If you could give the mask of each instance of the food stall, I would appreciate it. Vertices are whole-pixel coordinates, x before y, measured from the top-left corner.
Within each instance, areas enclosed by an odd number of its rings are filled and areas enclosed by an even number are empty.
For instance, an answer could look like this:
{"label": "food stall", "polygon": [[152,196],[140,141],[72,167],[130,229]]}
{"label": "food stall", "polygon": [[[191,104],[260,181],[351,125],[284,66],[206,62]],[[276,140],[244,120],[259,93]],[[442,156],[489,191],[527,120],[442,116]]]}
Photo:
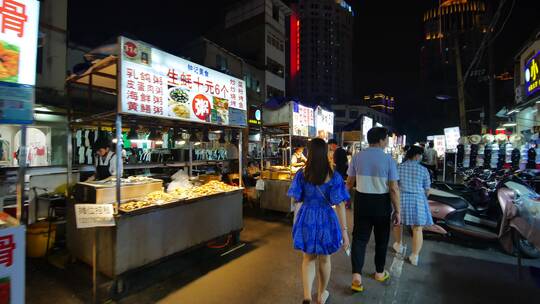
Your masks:
{"label": "food stall", "polygon": [[260,205],[262,209],[288,213],[294,211],[294,206],[287,194],[291,182],[299,168],[295,168],[289,165],[292,158],[292,147],[300,144],[305,145],[310,137],[316,136],[315,119],[315,111],[311,108],[294,101],[290,101],[278,108],[265,108],[263,112],[263,123],[265,128],[263,161],[264,167],[260,177],[265,187],[261,188]]}
{"label": "food stall", "polygon": [[[145,163],[133,156],[135,163],[129,163],[130,156],[125,153],[116,153],[117,163],[116,175],[102,181],[77,183],[72,194],[74,201],[68,205],[67,244],[73,256],[87,263],[92,263],[93,230],[77,229],[74,204],[113,204],[115,226],[97,228],[97,270],[116,280],[121,280],[122,275],[171,255],[205,243],[219,237],[232,234],[236,242],[243,227],[242,208],[242,180],[238,179],[238,185],[227,185],[214,175],[195,176],[201,171],[198,166],[227,165],[229,172],[234,172],[232,166],[238,164],[237,172],[242,172],[242,129],[247,126],[245,87],[243,81],[166,53],[140,41],[119,37],[116,54],[97,61],[84,74],[68,77],[67,87],[88,87],[89,99],[95,91],[106,91],[117,97],[117,111],[72,118],[70,122],[72,130],[93,127],[114,129],[112,141],[116,143],[116,151],[124,151],[146,145],[159,145],[162,150],[179,151],[171,154],[182,154],[182,160],[163,157],[158,160]],[[170,175],[170,170],[186,169],[164,189],[164,180],[148,174],[128,176],[131,169],[147,171],[157,168]],[[187,147],[187,157],[182,149],[162,149],[166,145]],[[140,129],[151,130],[141,139]],[[230,136],[230,141],[224,149],[226,133]],[[232,145],[239,145],[235,153]]]}

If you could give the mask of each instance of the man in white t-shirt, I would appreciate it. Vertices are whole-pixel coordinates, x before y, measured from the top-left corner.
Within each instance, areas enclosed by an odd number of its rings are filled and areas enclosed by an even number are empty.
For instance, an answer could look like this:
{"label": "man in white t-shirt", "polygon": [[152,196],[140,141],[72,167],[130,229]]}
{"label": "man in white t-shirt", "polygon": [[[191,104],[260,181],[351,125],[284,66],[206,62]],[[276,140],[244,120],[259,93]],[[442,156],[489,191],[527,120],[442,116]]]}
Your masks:
{"label": "man in white t-shirt", "polygon": [[434,148],[434,142],[430,141],[424,153],[423,160],[423,165],[429,170],[430,170],[433,177],[433,180],[437,180],[438,155],[437,154],[436,150]]}

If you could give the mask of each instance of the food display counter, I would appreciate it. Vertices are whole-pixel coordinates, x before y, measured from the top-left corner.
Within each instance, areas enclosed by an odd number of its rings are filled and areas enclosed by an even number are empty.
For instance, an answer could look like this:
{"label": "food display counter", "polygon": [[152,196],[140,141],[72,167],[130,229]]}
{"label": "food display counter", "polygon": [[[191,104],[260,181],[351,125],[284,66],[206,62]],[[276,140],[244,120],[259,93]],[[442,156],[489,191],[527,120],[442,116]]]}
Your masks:
{"label": "food display counter", "polygon": [[[120,193],[131,193],[130,197],[124,197],[115,216],[115,226],[99,228],[97,240],[98,256],[98,270],[113,279],[133,269],[139,268],[173,254],[201,244],[218,237],[232,233],[237,235],[243,227],[242,210],[242,189],[216,181],[211,181],[205,184],[187,189],[178,188],[168,193],[162,191],[160,182],[149,181],[142,183],[122,185],[122,190],[131,189]],[[74,218],[74,204],[69,204],[68,209],[68,225],[67,230],[68,246],[73,256],[89,264],[92,262],[91,250],[94,231],[85,229],[77,229]],[[90,183],[77,183],[75,191],[78,203],[106,203],[108,196],[98,195],[85,195],[93,192],[98,193],[109,190],[114,190],[114,186],[109,187]],[[94,201],[84,201],[85,197]]]}
{"label": "food display counter", "polygon": [[261,179],[264,184],[264,190],[261,191],[260,202],[260,206],[264,209],[288,213],[294,211],[294,205],[291,199],[287,196],[287,192],[293,179],[295,174],[298,170],[298,168],[292,168],[280,166],[273,166],[268,170],[261,171]]}

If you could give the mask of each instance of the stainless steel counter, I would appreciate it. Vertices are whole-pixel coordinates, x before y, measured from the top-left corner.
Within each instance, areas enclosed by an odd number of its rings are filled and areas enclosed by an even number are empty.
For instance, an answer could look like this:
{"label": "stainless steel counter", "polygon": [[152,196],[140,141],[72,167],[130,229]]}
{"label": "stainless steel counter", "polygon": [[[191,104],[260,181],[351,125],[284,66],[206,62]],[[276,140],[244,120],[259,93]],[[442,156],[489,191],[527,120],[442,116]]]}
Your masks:
{"label": "stainless steel counter", "polygon": [[[161,208],[152,208],[147,211],[141,210],[131,214],[121,214],[116,217],[116,226],[98,228],[98,240],[97,245],[98,255],[98,270],[109,277],[114,278],[129,271],[149,264],[171,255],[199,245],[218,237],[242,230],[243,226],[242,201],[242,190],[194,199],[177,204],[170,204]],[[68,223],[67,234],[68,248],[75,257],[89,264],[92,260],[92,251],[93,229],[76,229],[73,204],[69,205],[68,212]]]}
{"label": "stainless steel counter", "polygon": [[264,209],[288,213],[294,211],[293,201],[287,196],[287,192],[290,186],[291,182],[290,180],[280,180],[264,179],[265,187],[264,185],[264,190],[261,191],[260,201],[260,205],[262,209]]}

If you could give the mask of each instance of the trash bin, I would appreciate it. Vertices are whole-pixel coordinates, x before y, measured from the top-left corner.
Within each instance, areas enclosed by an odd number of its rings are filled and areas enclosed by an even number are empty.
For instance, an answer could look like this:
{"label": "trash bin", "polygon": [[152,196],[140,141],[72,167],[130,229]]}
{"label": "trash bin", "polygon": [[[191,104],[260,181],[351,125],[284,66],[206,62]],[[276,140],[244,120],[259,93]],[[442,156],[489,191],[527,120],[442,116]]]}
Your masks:
{"label": "trash bin", "polygon": [[[27,232],[27,257],[41,257],[45,256],[48,250],[52,247],[55,242],[56,236],[56,225],[51,223],[49,233],[49,221],[42,221],[28,226]],[[47,247],[47,241],[49,245],[47,249]]]}

